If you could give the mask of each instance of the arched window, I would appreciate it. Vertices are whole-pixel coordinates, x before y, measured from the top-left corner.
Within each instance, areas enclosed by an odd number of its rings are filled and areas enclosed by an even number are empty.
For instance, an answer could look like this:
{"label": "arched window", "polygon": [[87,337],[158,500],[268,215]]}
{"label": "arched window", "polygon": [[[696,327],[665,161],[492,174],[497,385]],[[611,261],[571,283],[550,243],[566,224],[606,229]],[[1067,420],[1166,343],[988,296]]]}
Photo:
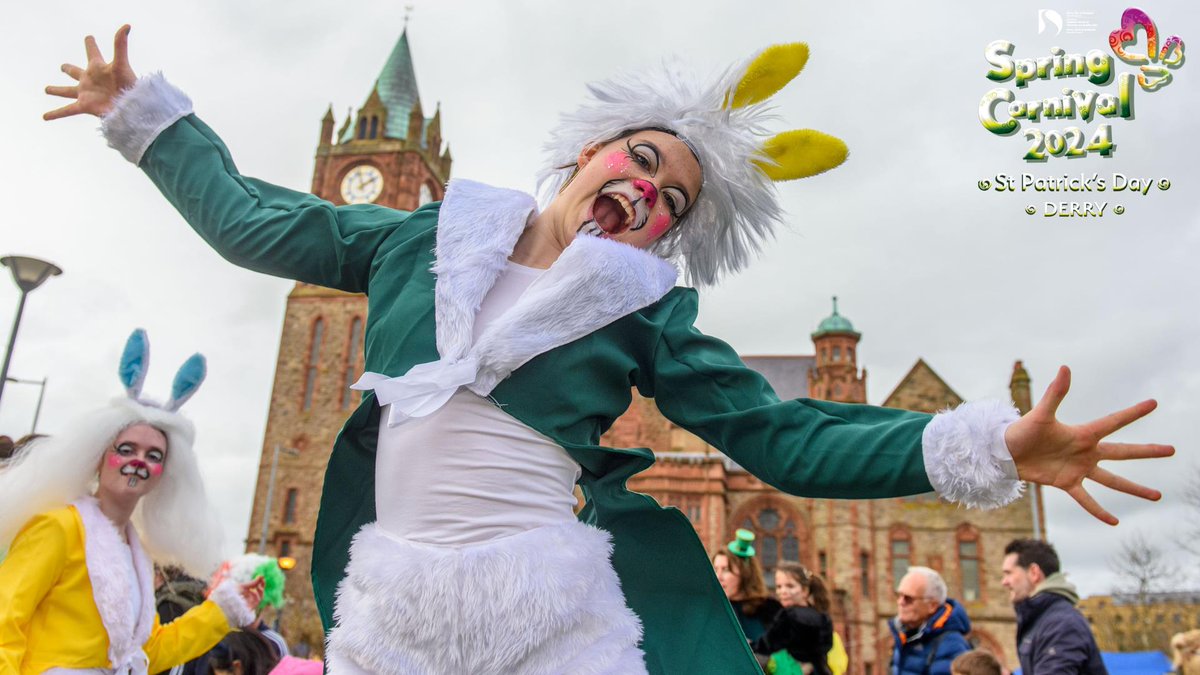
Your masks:
{"label": "arched window", "polygon": [[379,120],[378,116],[372,116],[370,120],[370,125],[369,138],[374,140],[377,136],[378,130],[378,124]]}
{"label": "arched window", "polygon": [[961,597],[963,601],[972,602],[982,600],[979,538],[977,530],[969,525],[965,524],[958,528],[957,537],[957,550],[961,580]]}
{"label": "arched window", "polygon": [[774,571],[781,562],[800,562],[800,544],[798,523],[794,517],[773,506],[767,506],[752,513],[744,519],[740,527],[754,531],[756,535],[755,546],[767,586],[774,589]]}
{"label": "arched window", "polygon": [[[360,317],[355,317],[352,322],[344,369],[345,376],[341,407],[346,410],[355,398],[356,391],[349,388],[355,381],[359,368],[358,364],[363,338],[362,334],[363,322]],[[357,398],[361,399],[360,392]]]}
{"label": "arched window", "polygon": [[866,550],[860,552],[860,582],[862,597],[865,599],[871,599],[871,578],[870,555]]}
{"label": "arched window", "polygon": [[892,582],[892,587],[896,588],[912,563],[912,551],[911,536],[906,529],[896,528],[891,533],[890,547]]}
{"label": "arched window", "polygon": [[318,371],[321,343],[323,336],[323,319],[319,318],[314,322],[308,360],[302,408],[305,412],[311,408]]}
{"label": "arched window", "polygon": [[358,125],[357,138],[360,139],[365,139],[366,135],[367,127],[367,119],[364,117],[360,117]]}
{"label": "arched window", "polygon": [[841,359],[841,350],[840,346],[834,346],[833,349],[833,355],[832,359],[835,363]]}
{"label": "arched window", "polygon": [[294,488],[289,488],[286,494],[283,517],[283,523],[288,524],[296,523],[296,512],[298,497],[298,489]]}

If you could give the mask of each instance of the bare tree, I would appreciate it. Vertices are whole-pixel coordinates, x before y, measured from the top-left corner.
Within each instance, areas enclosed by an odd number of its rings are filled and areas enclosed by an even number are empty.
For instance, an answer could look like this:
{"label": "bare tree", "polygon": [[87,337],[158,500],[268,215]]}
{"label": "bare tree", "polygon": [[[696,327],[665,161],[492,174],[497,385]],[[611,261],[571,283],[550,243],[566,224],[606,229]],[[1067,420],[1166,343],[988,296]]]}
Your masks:
{"label": "bare tree", "polygon": [[1168,559],[1165,549],[1138,532],[1123,541],[1120,552],[1108,561],[1117,578],[1113,591],[1113,605],[1127,608],[1109,625],[1096,627],[1106,634],[1108,644],[1117,646],[1118,651],[1169,650],[1171,631],[1160,616],[1166,609],[1161,605],[1170,598],[1165,591],[1180,591],[1180,568]]}

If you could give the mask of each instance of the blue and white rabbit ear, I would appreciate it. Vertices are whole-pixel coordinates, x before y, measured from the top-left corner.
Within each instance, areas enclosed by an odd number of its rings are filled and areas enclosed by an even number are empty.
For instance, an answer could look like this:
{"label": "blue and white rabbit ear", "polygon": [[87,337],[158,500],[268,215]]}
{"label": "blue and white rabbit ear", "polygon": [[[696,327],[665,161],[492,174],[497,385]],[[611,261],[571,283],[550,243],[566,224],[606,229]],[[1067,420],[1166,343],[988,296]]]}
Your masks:
{"label": "blue and white rabbit ear", "polygon": [[119,364],[118,375],[129,397],[135,400],[139,398],[149,366],[149,344],[146,332],[139,328],[133,331],[127,340]]}
{"label": "blue and white rabbit ear", "polygon": [[196,392],[206,377],[206,361],[204,356],[198,353],[191,356],[180,368],[176,375],[172,384],[171,397],[164,407],[170,411],[176,411]]}

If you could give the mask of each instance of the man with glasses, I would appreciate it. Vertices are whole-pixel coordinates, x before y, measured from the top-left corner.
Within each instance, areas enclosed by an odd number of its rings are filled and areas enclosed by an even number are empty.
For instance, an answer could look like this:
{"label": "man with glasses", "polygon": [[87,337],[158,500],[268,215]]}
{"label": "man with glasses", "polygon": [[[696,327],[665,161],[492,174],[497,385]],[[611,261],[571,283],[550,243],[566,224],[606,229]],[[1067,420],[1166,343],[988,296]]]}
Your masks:
{"label": "man with glasses", "polygon": [[965,637],[970,631],[970,622],[964,609],[954,600],[947,598],[946,583],[935,570],[925,567],[910,567],[897,588],[897,616],[889,621],[895,644],[891,666],[891,675],[950,675],[952,661],[960,654],[972,650]]}

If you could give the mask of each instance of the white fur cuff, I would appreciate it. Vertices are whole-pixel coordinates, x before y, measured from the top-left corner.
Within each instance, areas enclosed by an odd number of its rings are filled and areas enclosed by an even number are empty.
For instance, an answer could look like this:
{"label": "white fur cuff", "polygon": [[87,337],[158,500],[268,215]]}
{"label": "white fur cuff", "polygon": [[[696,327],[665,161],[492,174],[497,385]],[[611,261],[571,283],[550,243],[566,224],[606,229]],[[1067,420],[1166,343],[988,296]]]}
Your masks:
{"label": "white fur cuff", "polygon": [[208,598],[216,603],[221,609],[230,625],[234,627],[242,627],[252,624],[255,620],[255,612],[246,603],[241,594],[239,585],[231,579],[227,579],[215,587]]}
{"label": "white fur cuff", "polygon": [[925,467],[930,482],[941,497],[974,508],[990,509],[1006,505],[1019,497],[1024,483],[1016,479],[1015,468],[1004,439],[1006,428],[1019,418],[1019,412],[1010,404],[996,399],[964,403],[955,409],[937,414],[925,429],[922,442]]}
{"label": "white fur cuff", "polygon": [[118,150],[129,161],[137,165],[146,151],[159,134],[178,120],[193,112],[192,102],[183,92],[167,82],[160,72],[139,78],[132,87],[123,91],[115,101],[113,107],[101,120],[101,131],[110,146]]}

